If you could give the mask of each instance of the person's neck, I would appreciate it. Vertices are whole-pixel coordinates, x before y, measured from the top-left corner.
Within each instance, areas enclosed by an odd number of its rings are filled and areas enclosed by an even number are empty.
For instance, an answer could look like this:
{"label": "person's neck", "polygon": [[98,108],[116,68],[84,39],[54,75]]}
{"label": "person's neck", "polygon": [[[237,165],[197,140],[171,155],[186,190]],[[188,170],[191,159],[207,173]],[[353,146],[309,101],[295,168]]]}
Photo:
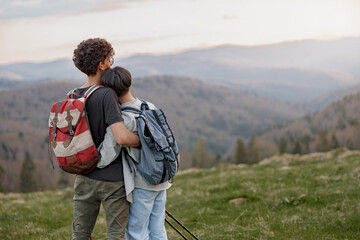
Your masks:
{"label": "person's neck", "polygon": [[118,97],[119,103],[122,104],[129,102],[136,100],[135,99],[132,95],[130,91],[124,95],[120,97]]}
{"label": "person's neck", "polygon": [[99,71],[95,74],[97,75],[90,75],[88,76],[88,80],[86,84],[85,82],[85,84],[81,86],[81,88],[85,88],[95,84],[100,84],[100,79],[101,73]]}

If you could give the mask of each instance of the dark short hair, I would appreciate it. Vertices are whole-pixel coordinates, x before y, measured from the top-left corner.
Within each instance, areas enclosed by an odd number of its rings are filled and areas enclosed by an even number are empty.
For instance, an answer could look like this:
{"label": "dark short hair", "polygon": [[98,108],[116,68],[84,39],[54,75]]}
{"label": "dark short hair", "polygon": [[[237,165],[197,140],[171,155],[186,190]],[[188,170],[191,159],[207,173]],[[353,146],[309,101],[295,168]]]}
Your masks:
{"label": "dark short hair", "polygon": [[72,59],[75,65],[79,70],[87,75],[95,75],[97,71],[97,68],[100,62],[104,62],[107,56],[113,56],[115,53],[113,49],[111,44],[104,39],[100,38],[91,38],[81,42],[74,51]]}
{"label": "dark short hair", "polygon": [[118,66],[115,66],[117,67],[107,69],[101,76],[100,81],[101,84],[107,87],[114,89],[118,97],[122,96],[123,95],[129,91],[132,81],[131,73],[126,69],[122,67]]}

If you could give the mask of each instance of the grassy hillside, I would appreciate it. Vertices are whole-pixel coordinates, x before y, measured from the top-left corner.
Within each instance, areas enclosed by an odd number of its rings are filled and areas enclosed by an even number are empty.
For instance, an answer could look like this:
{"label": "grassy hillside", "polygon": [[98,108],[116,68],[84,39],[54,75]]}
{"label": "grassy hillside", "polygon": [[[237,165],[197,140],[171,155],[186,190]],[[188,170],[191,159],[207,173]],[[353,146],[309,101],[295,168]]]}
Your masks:
{"label": "grassy hillside", "polygon": [[[360,239],[360,207],[359,203],[360,153],[339,149],[328,153],[307,155],[283,155],[264,160],[260,164],[251,166],[239,165],[222,165],[210,170],[197,170],[180,173],[175,179],[174,185],[168,192],[167,209],[201,239],[277,239]],[[72,188],[61,191],[41,192],[26,194],[0,194],[0,239],[17,240],[28,239],[70,239],[71,233],[72,211]],[[93,235],[95,239],[105,239],[106,233],[104,213],[101,209]],[[177,234],[167,226],[169,239],[181,239]]]}

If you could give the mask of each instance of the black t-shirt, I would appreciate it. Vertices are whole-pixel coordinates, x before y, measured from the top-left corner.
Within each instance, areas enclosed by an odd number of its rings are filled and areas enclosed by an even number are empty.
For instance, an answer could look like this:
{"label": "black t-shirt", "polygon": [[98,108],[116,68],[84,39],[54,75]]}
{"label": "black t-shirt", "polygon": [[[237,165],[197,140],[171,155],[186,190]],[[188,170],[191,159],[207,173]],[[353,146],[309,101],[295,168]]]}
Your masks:
{"label": "black t-shirt", "polygon": [[[123,121],[121,113],[120,107],[117,96],[114,90],[110,88],[105,87],[101,87],[94,92],[89,97],[86,102],[86,110],[88,118],[90,130],[95,146],[98,148],[104,138],[106,132],[106,128],[114,123],[118,122]],[[109,181],[113,182],[124,181],[123,174],[123,166],[122,164],[121,153],[118,158],[106,167],[104,168],[96,168],[92,171],[84,176],[97,180],[102,181]],[[75,94],[83,95],[88,88],[79,88],[75,90]]]}

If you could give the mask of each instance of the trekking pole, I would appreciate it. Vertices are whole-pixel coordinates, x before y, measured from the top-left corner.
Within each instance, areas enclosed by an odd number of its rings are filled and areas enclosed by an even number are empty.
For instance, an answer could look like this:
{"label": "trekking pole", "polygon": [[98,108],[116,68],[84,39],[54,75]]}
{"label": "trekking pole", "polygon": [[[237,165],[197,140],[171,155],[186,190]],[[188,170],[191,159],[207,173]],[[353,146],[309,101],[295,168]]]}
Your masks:
{"label": "trekking pole", "polygon": [[189,230],[180,222],[167,210],[165,209],[166,214],[172,218],[174,220],[185,230],[194,238],[197,240],[200,240]]}
{"label": "trekking pole", "polygon": [[188,240],[178,229],[165,218],[166,223],[170,225],[177,233],[183,237],[183,239]]}

